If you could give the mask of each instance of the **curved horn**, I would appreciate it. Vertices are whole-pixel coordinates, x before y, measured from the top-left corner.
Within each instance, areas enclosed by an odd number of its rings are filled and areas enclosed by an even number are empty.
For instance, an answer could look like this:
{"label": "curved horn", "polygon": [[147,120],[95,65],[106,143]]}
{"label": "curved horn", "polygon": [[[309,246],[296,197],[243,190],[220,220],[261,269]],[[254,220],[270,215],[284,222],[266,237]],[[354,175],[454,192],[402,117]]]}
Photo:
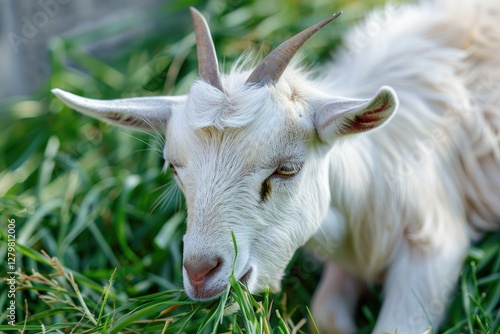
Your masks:
{"label": "curved horn", "polygon": [[222,91],[222,84],[219,75],[217,57],[215,49],[208,25],[201,13],[193,7],[190,7],[190,11],[193,19],[196,42],[200,77],[216,88]]}
{"label": "curved horn", "polygon": [[251,84],[259,86],[263,86],[267,84],[273,84],[277,82],[293,57],[296,53],[311,36],[342,14],[341,12],[335,14],[331,17],[297,34],[280,45],[267,56],[259,64],[250,75],[245,84]]}

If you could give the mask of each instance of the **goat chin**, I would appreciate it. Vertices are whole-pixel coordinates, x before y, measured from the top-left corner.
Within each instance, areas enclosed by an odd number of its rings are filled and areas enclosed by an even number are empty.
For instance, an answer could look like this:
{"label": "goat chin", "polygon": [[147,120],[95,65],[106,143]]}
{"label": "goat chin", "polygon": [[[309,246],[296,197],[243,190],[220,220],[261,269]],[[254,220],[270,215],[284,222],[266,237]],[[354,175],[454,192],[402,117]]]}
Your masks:
{"label": "goat chin", "polygon": [[[500,2],[491,0],[465,1],[438,0],[390,7],[374,13],[346,36],[345,48],[337,53],[334,61],[316,71],[316,76],[301,69],[293,62],[284,68],[274,52],[252,72],[248,70],[252,55],[242,56],[228,75],[219,74],[207,31],[201,14],[193,9],[201,53],[208,52],[210,56],[200,58],[202,80],[196,81],[186,96],[151,97],[104,101],[83,98],[57,89],[53,92],[71,107],[87,115],[115,124],[141,130],[162,131],[166,136],[165,160],[175,171],[177,183],[184,193],[188,210],[187,231],[184,237],[184,285],[189,296],[200,301],[216,298],[225,288],[231,273],[248,284],[253,293],[270,286],[277,291],[285,269],[296,249],[304,245],[325,262],[325,271],[312,303],[316,323],[324,333],[351,333],[355,328],[353,313],[358,298],[367,284],[378,282],[384,285],[384,300],[374,332],[422,333],[430,327],[438,328],[460,271],[468,246],[485,233],[499,228],[500,214],[500,38]],[[238,242],[237,261],[231,232]]]}

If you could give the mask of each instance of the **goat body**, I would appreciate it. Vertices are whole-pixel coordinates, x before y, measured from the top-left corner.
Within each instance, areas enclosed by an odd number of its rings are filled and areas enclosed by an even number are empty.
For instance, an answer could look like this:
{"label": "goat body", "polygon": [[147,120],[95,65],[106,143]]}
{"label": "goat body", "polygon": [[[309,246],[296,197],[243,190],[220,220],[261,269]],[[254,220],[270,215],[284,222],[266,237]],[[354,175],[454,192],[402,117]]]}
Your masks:
{"label": "goat body", "polygon": [[184,240],[184,285],[189,296],[200,301],[215,298],[225,289],[232,268],[234,253],[230,231],[234,232],[240,249],[233,272],[255,293],[268,286],[278,291],[285,267],[297,248],[305,244],[309,250],[326,262],[324,274],[314,298],[312,307],[316,322],[325,333],[349,333],[354,331],[353,308],[366,283],[379,282],[384,284],[384,301],[374,332],[422,333],[428,326],[438,327],[460,271],[468,246],[485,232],[497,229],[500,215],[500,5],[496,0],[460,1],[442,0],[398,7],[391,6],[370,16],[347,36],[345,47],[316,79],[293,65],[259,84],[258,77],[269,71],[250,71],[236,65],[228,76],[219,76],[217,66],[202,72],[202,80],[195,81],[187,96],[138,98],[104,101],[87,99],[59,90],[53,92],[68,105],[86,114],[115,124],[144,129],[157,128],[166,133],[165,161],[176,171],[176,178],[185,195],[188,209],[187,230]]}
{"label": "goat body", "polygon": [[[348,148],[335,145],[329,155],[330,161],[329,175],[332,200],[330,211],[322,226],[326,233],[319,232],[311,245],[318,252],[339,265],[328,264],[313,304],[313,311],[322,327],[334,333],[335,324],[334,304],[353,305],[352,298],[366,281],[384,281],[384,302],[374,333],[397,330],[402,333],[420,333],[429,325],[438,326],[446,309],[448,296],[453,290],[470,241],[477,240],[484,231],[497,229],[500,216],[500,56],[500,3],[492,1],[441,2],[388,8],[372,15],[346,38],[347,46],[338,57],[320,86],[328,85],[329,90],[343,96],[362,98],[380,84],[389,85],[397,92],[400,103],[397,113],[388,125],[379,131],[359,138]],[[343,296],[345,287],[350,293],[342,303],[332,301],[335,294]],[[350,332],[355,324],[348,320],[340,331]],[[376,37],[367,36],[373,27],[380,28]],[[344,233],[339,233],[335,225]]]}

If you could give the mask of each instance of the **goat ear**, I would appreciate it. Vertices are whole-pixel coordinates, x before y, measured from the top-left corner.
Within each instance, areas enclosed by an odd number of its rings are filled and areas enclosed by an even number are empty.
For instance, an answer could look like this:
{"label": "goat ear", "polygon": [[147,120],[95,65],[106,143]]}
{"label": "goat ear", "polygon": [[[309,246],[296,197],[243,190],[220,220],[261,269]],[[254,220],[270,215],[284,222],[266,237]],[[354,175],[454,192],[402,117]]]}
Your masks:
{"label": "goat ear", "polygon": [[385,124],[394,115],[399,103],[397,96],[393,89],[387,86],[383,86],[372,99],[367,100],[349,99],[338,99],[328,102],[319,108],[315,113],[315,125],[321,140],[328,143],[332,143],[336,138],[368,131],[379,127]]}
{"label": "goat ear", "polygon": [[176,96],[170,97],[166,96],[150,97],[144,97],[109,100],[100,100],[85,98],[76,95],[59,89],[53,89],[52,92],[64,103],[68,106],[86,115],[112,124],[143,131],[151,131],[155,128],[160,129],[164,129],[167,121],[171,114],[172,108],[175,104],[186,102],[186,96]]}

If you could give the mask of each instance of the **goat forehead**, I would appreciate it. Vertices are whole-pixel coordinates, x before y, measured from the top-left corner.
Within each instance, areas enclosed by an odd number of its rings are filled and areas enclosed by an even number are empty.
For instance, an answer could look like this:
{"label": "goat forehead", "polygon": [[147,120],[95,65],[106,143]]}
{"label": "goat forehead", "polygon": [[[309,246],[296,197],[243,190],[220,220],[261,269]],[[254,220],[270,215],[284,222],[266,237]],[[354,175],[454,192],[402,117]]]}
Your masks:
{"label": "goat forehead", "polygon": [[195,167],[214,166],[221,168],[232,167],[236,168],[267,167],[278,159],[297,157],[299,160],[305,146],[306,134],[299,128],[289,124],[270,119],[268,123],[255,124],[238,128],[227,128],[220,130],[215,127],[207,127],[200,129],[194,129],[188,126],[176,128],[168,142],[171,157],[180,160],[185,165],[191,164]]}
{"label": "goat forehead", "polygon": [[198,129],[214,127],[220,130],[227,128],[239,128],[244,127],[259,121],[259,119],[273,117],[273,115],[267,115],[267,110],[272,103],[269,95],[259,90],[241,89],[223,92],[217,91],[203,83],[197,83],[191,88],[186,107],[185,114],[186,120],[193,129]]}
{"label": "goat forehead", "polygon": [[248,89],[234,90],[223,93],[201,82],[194,85],[190,92],[190,96],[185,109],[173,115],[167,131],[168,156],[186,161],[198,160],[206,164],[208,159],[215,159],[229,163],[235,164],[237,160],[246,161],[246,165],[258,164],[274,155],[297,155],[298,147],[307,140],[307,134],[310,130],[306,119],[302,118],[304,108],[293,100],[289,103],[278,94],[274,94],[267,89]]}
{"label": "goat forehead", "polygon": [[297,92],[288,81],[284,81],[277,85],[270,87],[250,87],[244,84],[237,84],[229,85],[223,92],[204,82],[198,81],[191,87],[184,115],[190,125],[195,129],[213,126],[219,129],[248,126],[260,122],[268,123],[275,118],[293,119],[304,115],[305,105]]}

